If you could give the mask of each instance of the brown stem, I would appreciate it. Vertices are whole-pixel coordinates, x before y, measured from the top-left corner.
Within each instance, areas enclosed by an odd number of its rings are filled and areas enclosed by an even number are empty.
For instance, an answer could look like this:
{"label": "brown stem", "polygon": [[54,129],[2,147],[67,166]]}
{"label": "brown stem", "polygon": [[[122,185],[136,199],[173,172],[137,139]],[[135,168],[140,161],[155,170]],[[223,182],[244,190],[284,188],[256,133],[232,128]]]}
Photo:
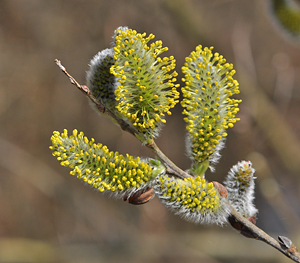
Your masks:
{"label": "brown stem", "polygon": [[252,237],[258,240],[260,240],[264,242],[278,250],[285,255],[294,261],[300,263],[300,255],[295,246],[293,244],[289,247],[284,246],[276,240],[252,223],[246,218],[236,211],[233,207],[229,205],[231,208],[231,215],[237,223],[238,221],[248,233],[251,233]]}
{"label": "brown stem", "polygon": [[167,173],[170,174],[171,174],[180,178],[185,178],[192,177],[191,175],[186,172],[182,170],[171,161],[159,148],[155,143],[153,139],[149,144],[145,145],[149,148],[155,153],[167,168]]}
{"label": "brown stem", "polygon": [[117,117],[117,116],[94,97],[87,86],[79,84],[74,77],[73,77],[67,72],[66,68],[62,65],[60,60],[56,59],[54,60],[57,65],[62,71],[69,79],[72,84],[74,85],[86,96],[94,103],[99,111],[104,114],[116,120],[122,130],[126,131],[130,133],[135,136],[137,132],[132,126],[127,123],[122,119]]}

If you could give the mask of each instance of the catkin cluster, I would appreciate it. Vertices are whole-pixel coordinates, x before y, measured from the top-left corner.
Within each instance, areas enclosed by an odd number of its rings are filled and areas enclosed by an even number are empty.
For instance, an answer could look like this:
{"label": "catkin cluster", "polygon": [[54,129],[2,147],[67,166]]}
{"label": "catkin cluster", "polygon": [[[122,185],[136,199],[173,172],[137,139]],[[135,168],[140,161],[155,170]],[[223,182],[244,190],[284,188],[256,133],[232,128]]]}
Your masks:
{"label": "catkin cluster", "polygon": [[[73,131],[70,136],[66,130],[62,133],[55,131],[51,138],[52,145],[50,148],[60,164],[71,169],[70,173],[101,192],[109,192],[116,196],[135,204],[141,204],[151,199],[155,193],[162,202],[177,214],[190,221],[197,223],[211,223],[222,224],[226,222],[230,213],[230,205],[246,217],[253,217],[258,212],[253,204],[254,194],[254,170],[249,162],[243,161],[232,167],[224,183],[225,187],[215,182],[208,182],[205,178],[205,171],[220,159],[220,151],[224,146],[228,128],[232,127],[240,119],[236,117],[240,100],[232,97],[239,92],[239,84],[233,77],[235,71],[232,64],[226,62],[222,55],[212,52],[212,48],[203,48],[200,44],[186,59],[182,71],[184,75],[183,81],[186,85],[181,89],[183,97],[181,103],[187,126],[187,149],[193,163],[185,175],[191,177],[183,179],[174,176],[174,169],[167,158],[162,158],[164,165],[159,160],[135,158],[127,153],[125,157],[117,152],[109,151],[107,147],[96,143],[94,139],[89,140],[82,132]],[[87,74],[87,84],[93,96],[110,111],[109,116],[118,122],[122,119],[136,137],[146,145],[150,145],[166,120],[166,115],[171,115],[171,110],[179,100],[179,96],[174,56],[160,57],[168,48],[162,46],[162,41],[154,41],[154,35],[141,34],[126,27],[119,27],[114,31],[112,47],[99,52],[90,62],[90,68]]]}

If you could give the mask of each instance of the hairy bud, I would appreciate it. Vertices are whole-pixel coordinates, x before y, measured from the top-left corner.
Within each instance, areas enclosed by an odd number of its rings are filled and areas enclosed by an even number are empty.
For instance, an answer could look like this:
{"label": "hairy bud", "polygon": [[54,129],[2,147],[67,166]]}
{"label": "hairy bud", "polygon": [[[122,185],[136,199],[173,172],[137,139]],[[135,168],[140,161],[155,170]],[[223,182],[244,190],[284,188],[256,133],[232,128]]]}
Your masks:
{"label": "hairy bud", "polygon": [[228,200],[231,205],[240,213],[247,218],[254,216],[258,211],[253,203],[254,197],[254,187],[255,189],[254,181],[255,177],[253,176],[255,171],[252,167],[252,163],[249,161],[242,161],[240,162],[231,168],[224,183],[228,193]]}

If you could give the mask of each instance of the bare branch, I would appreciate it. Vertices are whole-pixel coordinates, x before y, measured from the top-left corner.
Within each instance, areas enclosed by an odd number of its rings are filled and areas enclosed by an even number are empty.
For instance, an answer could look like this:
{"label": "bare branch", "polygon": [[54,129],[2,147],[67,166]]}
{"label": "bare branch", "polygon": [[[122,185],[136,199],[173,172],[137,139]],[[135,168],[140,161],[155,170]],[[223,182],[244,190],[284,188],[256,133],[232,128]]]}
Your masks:
{"label": "bare branch", "polygon": [[[279,242],[270,236],[262,230],[252,223],[246,218],[245,218],[240,214],[231,206],[231,215],[232,219],[241,224],[241,233],[245,236],[260,240],[269,245],[280,251],[282,253],[294,261],[300,263],[300,254],[295,246],[288,238],[284,237],[279,237]],[[246,236],[245,233],[249,233]],[[285,242],[281,241],[284,240]]]}
{"label": "bare branch", "polygon": [[146,145],[149,148],[155,153],[167,168],[167,173],[171,175],[173,175],[180,178],[185,178],[192,177],[191,175],[186,172],[182,170],[171,161],[159,148],[155,143],[153,139],[152,142]]}
{"label": "bare branch", "polygon": [[54,61],[63,72],[69,79],[71,83],[77,87],[80,91],[84,93],[84,95],[88,97],[96,106],[99,111],[100,112],[116,120],[117,124],[118,123],[122,130],[126,131],[130,133],[135,136],[138,132],[131,126],[122,119],[118,117],[94,97],[87,86],[79,84],[74,77],[73,77],[67,72],[66,68],[62,65],[60,60],[56,59]]}

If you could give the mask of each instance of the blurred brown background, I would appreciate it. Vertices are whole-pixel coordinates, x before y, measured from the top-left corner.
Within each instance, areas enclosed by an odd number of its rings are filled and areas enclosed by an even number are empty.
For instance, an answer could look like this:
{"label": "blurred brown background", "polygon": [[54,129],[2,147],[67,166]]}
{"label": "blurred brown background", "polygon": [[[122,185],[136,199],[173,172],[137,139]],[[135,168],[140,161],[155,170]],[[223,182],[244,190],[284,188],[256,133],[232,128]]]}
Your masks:
{"label": "blurred brown background", "polygon": [[[257,178],[256,204],[259,209],[258,226],[274,236],[283,235],[290,237],[300,248],[299,205],[300,158],[300,43],[290,39],[275,27],[268,13],[268,1],[256,0],[164,0],[123,0],[53,1],[39,0],[0,0],[0,224],[0,262],[175,262],[290,262],[275,250],[262,243],[242,237],[229,227],[204,227],[185,222],[165,209],[156,198],[144,206],[133,206],[120,200],[110,199],[85,186],[75,178],[52,157],[49,148],[52,130],[77,129],[107,145],[111,150],[143,156],[153,156],[151,152],[130,135],[123,132],[108,119],[100,116],[90,108],[88,101],[68,80],[53,61],[58,58],[72,75],[83,84],[90,59],[99,51],[111,45],[113,30],[119,26],[128,26],[140,32],[154,33],[169,49],[166,55],[174,55],[177,60],[177,71],[179,72],[186,56],[199,44],[215,47],[237,70],[236,78],[240,81],[242,102],[239,115],[242,120],[230,131],[221,161],[216,167],[216,173],[206,175],[211,180],[222,180],[231,166],[241,160],[251,160],[256,171]],[[191,164],[185,154],[184,144],[185,128],[181,113],[182,109],[178,104],[156,143],[179,166],[186,170]]]}

